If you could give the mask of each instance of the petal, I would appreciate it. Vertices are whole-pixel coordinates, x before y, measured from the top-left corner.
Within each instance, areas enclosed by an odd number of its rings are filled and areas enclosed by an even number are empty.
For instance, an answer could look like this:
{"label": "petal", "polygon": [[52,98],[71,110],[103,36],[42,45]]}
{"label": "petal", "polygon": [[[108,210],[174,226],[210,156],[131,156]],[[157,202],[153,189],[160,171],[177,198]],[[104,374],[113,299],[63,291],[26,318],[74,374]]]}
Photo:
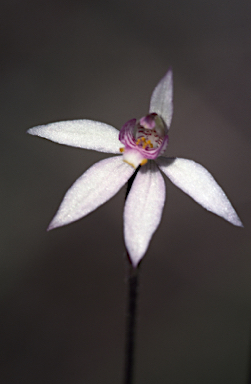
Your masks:
{"label": "petal", "polygon": [[168,159],[162,157],[156,160],[160,168],[172,182],[205,208],[210,211],[224,218],[224,219],[237,226],[243,226],[238,216],[224,192],[209,172],[201,165],[191,160],[185,159]]}
{"label": "petal", "polygon": [[125,204],[124,215],[124,233],[126,246],[131,260],[135,268],[144,255],[147,249],[152,236],[160,222],[165,199],[165,186],[163,178],[156,165],[154,162],[151,161],[140,169],[133,183]]}
{"label": "petal", "polygon": [[149,113],[156,113],[162,117],[166,124],[168,128],[170,127],[173,111],[173,87],[172,70],[170,69],[166,74],[160,81],[157,85],[152,94],[150,102],[150,106]]}
{"label": "petal", "polygon": [[119,138],[120,142],[126,146],[131,147],[129,148],[134,148],[136,144],[135,145],[135,141],[133,133],[136,123],[136,119],[131,119],[124,124],[119,133]]}
{"label": "petal", "polygon": [[49,226],[48,230],[61,226],[62,226],[79,219],[91,212],[104,203],[117,193],[120,189],[134,173],[134,169],[122,161],[122,156],[116,156],[101,161],[95,164],[84,173],[72,186],[67,192],[55,216]]}
{"label": "petal", "polygon": [[35,127],[28,130],[27,132],[32,135],[36,135],[61,144],[104,152],[109,153],[119,153],[120,142],[118,138],[119,134],[119,131],[110,125],[100,122],[89,120],[74,120],[70,121],[63,121]]}

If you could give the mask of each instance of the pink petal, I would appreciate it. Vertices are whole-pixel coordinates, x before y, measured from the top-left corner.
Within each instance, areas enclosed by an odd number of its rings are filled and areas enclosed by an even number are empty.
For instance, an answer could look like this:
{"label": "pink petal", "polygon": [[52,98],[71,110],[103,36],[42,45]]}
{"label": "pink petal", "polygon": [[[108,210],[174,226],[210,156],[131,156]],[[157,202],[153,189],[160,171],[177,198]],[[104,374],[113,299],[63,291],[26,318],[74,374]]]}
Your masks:
{"label": "pink petal", "polygon": [[122,161],[122,156],[116,156],[101,161],[95,164],[84,173],[72,186],[67,192],[55,216],[49,226],[48,230],[65,225],[71,222],[78,220],[94,210],[115,195],[120,189],[134,173],[134,169],[130,166]]}
{"label": "pink petal", "polygon": [[61,144],[104,152],[109,153],[120,153],[119,149],[121,144],[118,138],[119,134],[119,131],[110,125],[100,122],[89,120],[73,120],[71,121],[65,121],[53,123],[32,128],[27,131],[29,134],[39,136]]}
{"label": "pink petal", "polygon": [[205,208],[210,211],[224,218],[224,219],[237,226],[243,226],[238,216],[224,192],[209,172],[201,165],[191,160],[177,158],[175,159],[169,159],[162,157],[156,160],[160,168],[172,182]]}
{"label": "pink petal", "polygon": [[140,169],[133,183],[125,204],[124,215],[124,233],[126,246],[131,260],[135,268],[144,255],[148,247],[150,241],[160,222],[165,199],[165,186],[163,178],[156,165],[154,162],[150,161]]}
{"label": "pink petal", "polygon": [[172,70],[170,69],[166,74],[160,81],[157,85],[152,94],[150,102],[150,106],[149,113],[156,113],[162,117],[166,124],[169,129],[171,123],[173,111],[173,89]]}

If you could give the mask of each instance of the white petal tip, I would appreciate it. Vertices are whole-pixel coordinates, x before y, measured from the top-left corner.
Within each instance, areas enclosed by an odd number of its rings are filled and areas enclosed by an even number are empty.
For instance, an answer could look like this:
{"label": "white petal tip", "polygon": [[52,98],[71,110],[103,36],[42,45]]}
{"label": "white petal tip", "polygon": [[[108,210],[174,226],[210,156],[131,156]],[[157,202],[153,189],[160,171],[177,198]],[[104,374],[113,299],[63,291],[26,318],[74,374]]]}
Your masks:
{"label": "white petal tip", "polygon": [[244,226],[242,222],[241,221],[238,216],[237,217],[230,221],[230,223],[231,223],[236,226],[244,228]]}
{"label": "white petal tip", "polygon": [[33,135],[35,135],[36,134],[34,130],[34,128],[31,128],[27,130],[26,133]]}
{"label": "white petal tip", "polygon": [[[226,202],[227,210],[227,212],[225,213],[222,212],[218,214],[222,217],[226,220],[231,224],[238,227],[244,227],[243,224],[240,219],[233,207],[229,201],[228,199]],[[217,212],[213,212],[217,214],[219,213]]]}
{"label": "white petal tip", "polygon": [[60,227],[67,224],[68,223],[59,223],[56,219],[55,221],[56,217],[54,217],[53,220],[52,220],[47,228],[47,231],[50,231],[58,227]]}
{"label": "white petal tip", "polygon": [[138,263],[134,264],[132,261],[132,265],[135,270],[138,266]]}
{"label": "white petal tip", "polygon": [[130,260],[131,264],[134,269],[138,268],[140,263],[144,256],[144,254],[142,257],[138,258],[133,258],[129,253],[128,251],[128,256]]}
{"label": "white petal tip", "polygon": [[51,222],[47,228],[47,231],[49,231],[57,227],[55,226],[54,226],[52,222]]}

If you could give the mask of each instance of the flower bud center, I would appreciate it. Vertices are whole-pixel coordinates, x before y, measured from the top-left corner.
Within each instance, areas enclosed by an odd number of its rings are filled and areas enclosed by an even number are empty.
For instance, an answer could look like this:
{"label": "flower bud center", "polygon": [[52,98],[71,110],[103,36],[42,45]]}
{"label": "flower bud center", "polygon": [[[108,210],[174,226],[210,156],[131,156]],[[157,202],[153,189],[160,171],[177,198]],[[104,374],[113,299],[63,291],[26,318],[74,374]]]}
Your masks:
{"label": "flower bud center", "polygon": [[135,131],[134,136],[136,141],[136,145],[145,149],[158,148],[162,143],[166,133],[165,130],[165,125],[161,117],[156,114],[157,113],[153,113],[143,117],[137,122]]}
{"label": "flower bud center", "polygon": [[142,147],[143,149],[152,148],[158,148],[162,143],[163,139],[161,138],[160,138],[155,129],[149,130],[150,129],[146,129],[140,126],[135,133],[136,145]]}

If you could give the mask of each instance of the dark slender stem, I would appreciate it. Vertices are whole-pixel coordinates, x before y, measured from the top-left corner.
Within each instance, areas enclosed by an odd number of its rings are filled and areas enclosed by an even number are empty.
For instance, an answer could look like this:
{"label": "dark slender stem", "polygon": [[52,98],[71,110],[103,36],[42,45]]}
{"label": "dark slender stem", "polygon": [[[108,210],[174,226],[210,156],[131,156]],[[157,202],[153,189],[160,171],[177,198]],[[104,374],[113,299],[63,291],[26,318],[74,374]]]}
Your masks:
{"label": "dark slender stem", "polygon": [[247,383],[250,384],[251,384],[251,335],[249,335],[249,344],[248,359],[248,379]]}
{"label": "dark slender stem", "polygon": [[141,166],[142,165],[139,165],[132,176],[130,178],[128,181],[127,186],[127,188],[125,196],[125,202],[127,198],[131,188],[134,180]]}
{"label": "dark slender stem", "polygon": [[139,269],[133,267],[130,263],[128,270],[127,282],[128,286],[128,302],[127,307],[126,330],[126,338],[125,361],[125,367],[124,384],[132,384],[133,376],[134,361],[135,341],[136,312],[137,308],[138,281]]}
{"label": "dark slender stem", "polygon": [[[139,267],[133,268],[130,257],[127,251],[128,265],[127,279],[128,293],[127,313],[126,322],[126,335],[125,358],[124,384],[132,384],[133,376],[134,359],[135,343],[135,333],[137,301],[138,285],[138,275]],[[126,201],[134,180],[140,168],[140,164],[128,181],[126,193],[125,197],[125,201]]]}

